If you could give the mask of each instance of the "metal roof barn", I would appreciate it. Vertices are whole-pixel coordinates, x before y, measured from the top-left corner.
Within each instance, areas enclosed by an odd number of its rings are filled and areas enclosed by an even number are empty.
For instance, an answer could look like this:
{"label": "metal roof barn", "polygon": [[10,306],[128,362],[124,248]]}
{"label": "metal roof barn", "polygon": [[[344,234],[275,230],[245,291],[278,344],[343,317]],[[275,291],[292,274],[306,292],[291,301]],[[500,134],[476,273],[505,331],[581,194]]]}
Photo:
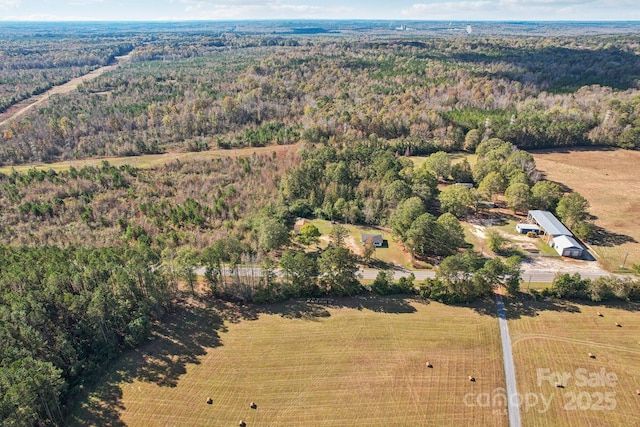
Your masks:
{"label": "metal roof barn", "polygon": [[583,248],[573,237],[562,235],[554,238],[551,243],[551,246],[562,256],[577,258],[581,257],[583,252]]}
{"label": "metal roof barn", "polygon": [[573,235],[551,212],[539,210],[533,210],[528,212],[528,219],[535,221],[540,227],[544,230],[545,234],[552,236],[571,236]]}

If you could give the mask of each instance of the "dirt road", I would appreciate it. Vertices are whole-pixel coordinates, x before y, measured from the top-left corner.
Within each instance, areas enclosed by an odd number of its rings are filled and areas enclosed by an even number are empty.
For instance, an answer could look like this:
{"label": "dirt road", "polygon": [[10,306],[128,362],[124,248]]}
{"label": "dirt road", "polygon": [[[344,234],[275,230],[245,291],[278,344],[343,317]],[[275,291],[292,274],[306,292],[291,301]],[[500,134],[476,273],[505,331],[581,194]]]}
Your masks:
{"label": "dirt road", "polygon": [[76,89],[82,83],[94,79],[108,71],[115,69],[120,65],[130,59],[130,54],[118,57],[110,64],[92,71],[89,73],[71,80],[63,84],[53,87],[44,93],[37,95],[13,105],[3,113],[0,114],[0,126],[22,115],[31,109],[45,102],[51,95],[67,93]]}

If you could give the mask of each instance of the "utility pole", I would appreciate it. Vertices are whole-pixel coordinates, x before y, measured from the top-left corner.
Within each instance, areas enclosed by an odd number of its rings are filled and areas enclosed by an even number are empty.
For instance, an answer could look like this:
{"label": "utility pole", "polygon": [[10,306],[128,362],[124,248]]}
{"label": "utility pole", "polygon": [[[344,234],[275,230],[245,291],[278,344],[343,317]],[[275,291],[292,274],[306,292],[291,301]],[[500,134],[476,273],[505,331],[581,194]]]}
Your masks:
{"label": "utility pole", "polygon": [[625,268],[625,266],[629,252],[627,252],[624,258],[621,268],[623,271]]}

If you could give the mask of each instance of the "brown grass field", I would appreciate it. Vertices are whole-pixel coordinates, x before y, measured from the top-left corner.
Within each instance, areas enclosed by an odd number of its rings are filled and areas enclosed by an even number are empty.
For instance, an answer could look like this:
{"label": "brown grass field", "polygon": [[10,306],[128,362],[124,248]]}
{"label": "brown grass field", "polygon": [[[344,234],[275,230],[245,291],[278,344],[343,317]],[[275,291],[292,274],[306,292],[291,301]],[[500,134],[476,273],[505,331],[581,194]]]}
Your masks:
{"label": "brown grass field", "polygon": [[[137,350],[128,353],[106,372],[97,389],[79,402],[70,420],[69,425],[154,426],[231,426],[244,419],[248,426],[399,426],[403,425],[474,426],[503,426],[507,424],[506,410],[477,405],[476,396],[489,393],[504,385],[501,345],[494,303],[488,302],[462,307],[454,307],[402,298],[359,297],[337,300],[332,307],[298,301],[247,309],[226,307],[180,309],[164,324],[157,338]],[[257,409],[250,408],[251,401],[257,403]],[[205,404],[210,396],[214,404]],[[471,374],[477,382],[468,381]]]}
{"label": "brown grass field", "polygon": [[245,157],[250,156],[255,153],[260,154],[278,152],[286,152],[299,149],[299,145],[295,144],[293,145],[274,145],[262,147],[253,147],[230,149],[214,149],[198,152],[168,152],[160,154],[150,154],[138,156],[90,158],[86,159],[66,161],[42,164],[33,164],[14,166],[4,166],[0,167],[0,173],[9,174],[14,169],[18,172],[25,172],[31,169],[62,171],[67,170],[72,166],[78,169],[84,166],[100,166],[103,161],[107,161],[112,165],[118,167],[124,165],[130,165],[139,168],[151,168],[164,165],[172,162],[178,160],[185,162],[192,160],[209,160],[214,158],[227,157]]}
{"label": "brown grass field", "polygon": [[591,204],[590,213],[596,217],[595,222],[597,233],[591,246],[596,251],[598,259],[605,268],[611,271],[618,269],[628,255],[625,266],[627,268],[634,263],[640,264],[640,193],[640,152],[620,149],[600,150],[573,149],[564,151],[552,150],[538,151],[533,153],[538,169],[544,172],[547,179],[560,183],[572,190],[581,193]]}
{"label": "brown grass field", "polygon": [[[522,426],[639,426],[640,398],[635,391],[640,388],[640,304],[629,304],[614,306],[579,304],[569,302],[521,300],[507,304],[507,314],[512,342],[518,391],[524,398],[525,403],[521,408]],[[565,388],[557,388],[554,383],[559,380]],[[603,371],[605,376],[609,375],[609,380],[602,380]],[[546,410],[542,397],[549,403]],[[617,321],[622,327],[615,327]],[[596,358],[589,358],[591,352]]]}

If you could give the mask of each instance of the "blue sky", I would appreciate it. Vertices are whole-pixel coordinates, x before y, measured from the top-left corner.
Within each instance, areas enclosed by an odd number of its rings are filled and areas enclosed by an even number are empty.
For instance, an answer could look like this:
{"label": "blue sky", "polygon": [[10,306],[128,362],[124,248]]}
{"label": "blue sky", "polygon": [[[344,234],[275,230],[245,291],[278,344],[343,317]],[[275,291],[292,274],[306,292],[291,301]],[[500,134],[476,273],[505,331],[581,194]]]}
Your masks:
{"label": "blue sky", "polygon": [[77,20],[228,20],[261,19],[355,19],[424,20],[544,20],[575,20],[579,21],[600,20],[640,20],[640,6],[637,0],[391,0],[350,0],[346,1],[330,0],[0,0],[0,20],[62,21]]}

